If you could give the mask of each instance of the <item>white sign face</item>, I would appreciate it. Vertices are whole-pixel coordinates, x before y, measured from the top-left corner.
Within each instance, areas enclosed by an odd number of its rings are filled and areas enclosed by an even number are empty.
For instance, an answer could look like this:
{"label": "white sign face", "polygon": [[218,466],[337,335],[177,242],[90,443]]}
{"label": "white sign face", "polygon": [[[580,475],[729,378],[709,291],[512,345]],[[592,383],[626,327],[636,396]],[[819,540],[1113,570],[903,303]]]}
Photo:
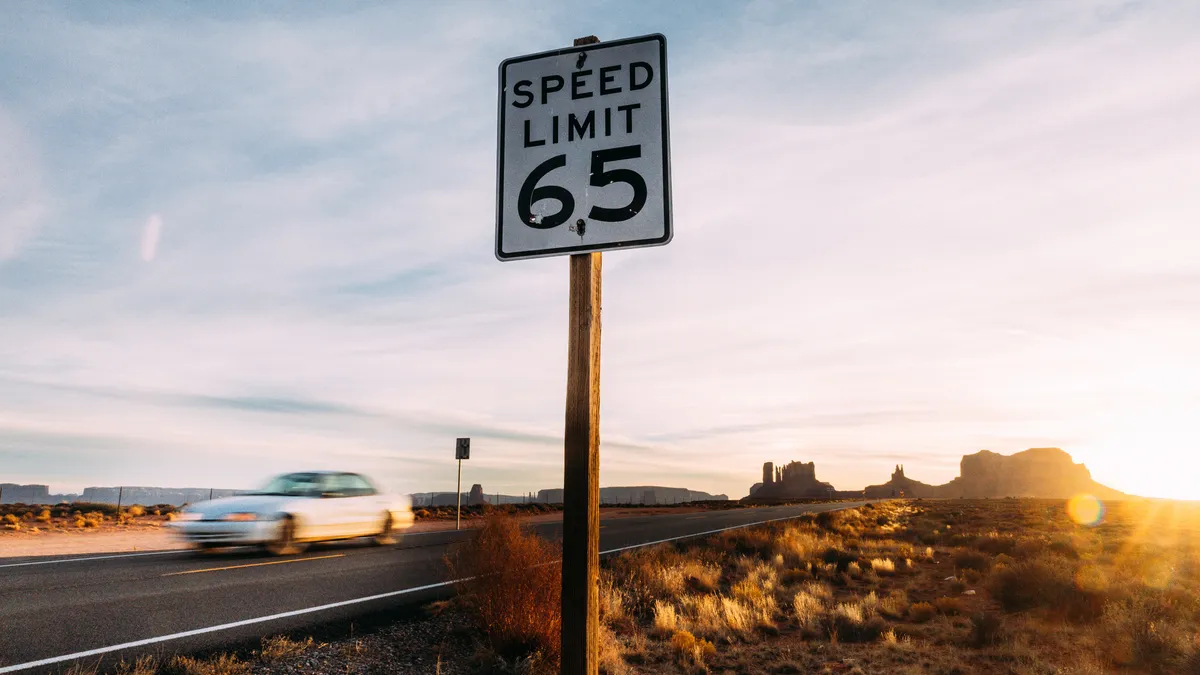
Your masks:
{"label": "white sign face", "polygon": [[501,62],[499,76],[498,190],[496,256],[503,260],[668,244],[672,236],[669,168],[666,39],[660,34],[512,58]]}

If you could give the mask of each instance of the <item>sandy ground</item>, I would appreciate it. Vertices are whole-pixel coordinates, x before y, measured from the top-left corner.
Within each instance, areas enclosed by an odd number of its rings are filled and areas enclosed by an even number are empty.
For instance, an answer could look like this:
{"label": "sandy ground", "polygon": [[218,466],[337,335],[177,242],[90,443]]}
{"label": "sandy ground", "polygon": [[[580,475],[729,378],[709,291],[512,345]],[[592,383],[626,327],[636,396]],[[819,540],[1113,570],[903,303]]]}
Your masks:
{"label": "sandy ground", "polygon": [[[175,537],[169,529],[157,522],[143,525],[121,526],[112,525],[96,529],[58,529],[33,532],[26,528],[18,532],[0,530],[0,559],[23,557],[111,553],[184,549],[187,545]],[[699,508],[673,508],[669,509],[639,508],[604,508],[601,513],[603,519],[639,516],[689,513],[704,510]],[[452,521],[424,521],[416,524],[407,532],[420,532],[453,530],[456,524]],[[561,512],[522,518],[527,522],[553,522],[561,519]],[[482,517],[463,521],[464,529],[483,525]]]}

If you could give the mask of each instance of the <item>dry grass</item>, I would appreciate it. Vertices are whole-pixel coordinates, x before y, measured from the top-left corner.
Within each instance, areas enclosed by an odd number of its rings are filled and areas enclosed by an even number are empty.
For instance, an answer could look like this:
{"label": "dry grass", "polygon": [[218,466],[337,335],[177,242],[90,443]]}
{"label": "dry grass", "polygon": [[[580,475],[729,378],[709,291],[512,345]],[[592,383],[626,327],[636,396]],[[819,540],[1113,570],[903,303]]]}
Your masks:
{"label": "dry grass", "polygon": [[918,602],[909,606],[908,611],[908,619],[915,623],[924,623],[929,621],[937,615],[937,609],[933,604],[926,602]]}
{"label": "dry grass", "polygon": [[185,656],[175,656],[163,667],[158,671],[160,675],[248,675],[251,671],[250,664],[240,660],[234,655],[222,654],[208,659],[201,659]]}
{"label": "dry grass", "polygon": [[287,659],[303,653],[312,647],[314,642],[312,637],[308,637],[302,640],[293,640],[284,635],[280,635],[262,639],[259,655],[261,660],[272,663]]}
{"label": "dry grass", "polygon": [[500,516],[488,520],[478,534],[446,558],[452,578],[469,579],[458,586],[462,596],[473,608],[480,629],[494,653],[505,659],[531,658],[551,665],[558,661],[561,620],[560,607],[561,565],[557,564],[559,553],[550,543],[533,534],[522,531],[519,522],[507,516]]}
{"label": "dry grass", "polygon": [[675,655],[676,661],[680,666],[703,668],[706,661],[716,654],[716,648],[712,643],[702,638],[697,638],[691,633],[687,631],[678,631],[672,635],[670,643]]}
{"label": "dry grass", "polygon": [[792,604],[793,616],[801,629],[807,632],[814,631],[818,629],[825,607],[823,600],[803,590],[794,594]]}
{"label": "dry grass", "polygon": [[154,657],[146,655],[138,658],[131,663],[123,660],[118,663],[114,671],[116,675],[156,675],[159,670],[157,661]]}
{"label": "dry grass", "polygon": [[1106,522],[1090,527],[1071,522],[1062,502],[1043,500],[917,501],[880,502],[864,507],[625,553],[605,562],[600,593],[605,630],[601,638],[606,672],[711,672],[766,673],[806,672],[969,673],[998,674],[1137,672],[1200,674],[1200,507],[1186,517],[1179,512],[1156,513],[1153,504],[1110,504]]}
{"label": "dry grass", "polygon": [[679,621],[678,614],[674,605],[669,602],[661,601],[655,601],[654,611],[653,628],[655,634],[660,635],[669,635],[674,633],[679,627]]}
{"label": "dry grass", "polygon": [[626,675],[630,670],[623,657],[623,646],[614,632],[605,625],[601,625],[597,639],[599,671],[605,675]]}

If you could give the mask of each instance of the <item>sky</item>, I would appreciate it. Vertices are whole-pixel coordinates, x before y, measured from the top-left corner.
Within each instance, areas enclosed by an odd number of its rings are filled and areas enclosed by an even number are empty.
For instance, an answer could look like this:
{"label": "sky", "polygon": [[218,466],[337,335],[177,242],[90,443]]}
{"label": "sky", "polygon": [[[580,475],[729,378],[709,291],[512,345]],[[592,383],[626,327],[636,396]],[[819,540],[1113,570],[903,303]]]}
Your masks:
{"label": "sky", "polygon": [[816,461],[818,477],[846,490],[883,482],[901,461],[909,477],[935,484],[954,478],[963,453],[1061,446],[1110,487],[1141,495],[1200,499],[1200,77],[1200,5],[1189,0],[989,2],[638,2],[13,3],[0,24],[0,481],[48,483],[56,493],[100,484],[249,488],[276,472],[313,468],[358,470],[401,492],[455,489],[454,438],[473,438],[463,482],[512,495],[561,485],[567,334],[567,259],[500,262],[494,258],[497,66],[505,58],[567,46],[578,36],[666,35],[669,55],[674,240],[667,246],[605,254],[601,391],[602,485],[674,485],[741,498],[761,475],[762,462]]}

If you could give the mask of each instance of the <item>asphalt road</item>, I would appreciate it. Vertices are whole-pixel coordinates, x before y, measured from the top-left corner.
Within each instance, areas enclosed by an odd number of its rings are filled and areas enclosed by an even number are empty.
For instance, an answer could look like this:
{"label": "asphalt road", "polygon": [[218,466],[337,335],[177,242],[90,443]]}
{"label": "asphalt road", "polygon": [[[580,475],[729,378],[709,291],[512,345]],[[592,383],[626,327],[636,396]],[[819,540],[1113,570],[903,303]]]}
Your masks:
{"label": "asphalt road", "polygon": [[[377,547],[357,542],[313,546],[302,555],[277,558],[247,549],[202,554],[184,551],[35,558],[0,558],[0,672],[60,672],[79,659],[91,665],[144,654],[185,653],[245,643],[287,631],[308,630],[395,612],[446,593],[450,589],[442,560],[450,545],[468,536],[468,531],[412,533],[393,546]],[[601,553],[612,553],[628,547],[827,510],[856,507],[858,502],[774,507],[602,519]],[[535,525],[540,535],[553,539],[561,535],[561,522]]]}

